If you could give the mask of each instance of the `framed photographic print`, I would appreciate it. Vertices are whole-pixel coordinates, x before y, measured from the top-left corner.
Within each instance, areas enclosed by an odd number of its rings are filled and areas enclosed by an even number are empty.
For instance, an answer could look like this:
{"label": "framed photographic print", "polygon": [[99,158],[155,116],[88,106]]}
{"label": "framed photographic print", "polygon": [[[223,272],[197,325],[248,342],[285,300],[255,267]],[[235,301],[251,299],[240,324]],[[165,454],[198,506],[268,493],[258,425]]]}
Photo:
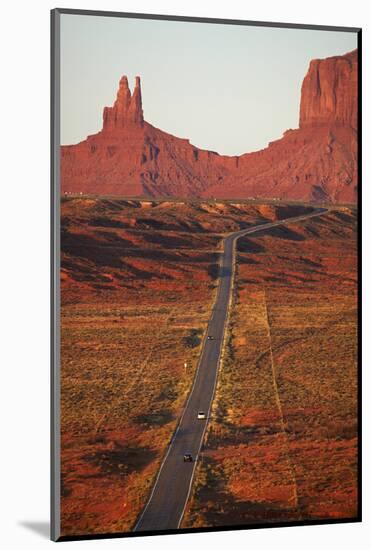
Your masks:
{"label": "framed photographic print", "polygon": [[361,130],[360,125],[361,29],[58,9],[52,15],[52,539],[63,540],[360,521],[360,372],[358,364],[360,305],[359,230]]}

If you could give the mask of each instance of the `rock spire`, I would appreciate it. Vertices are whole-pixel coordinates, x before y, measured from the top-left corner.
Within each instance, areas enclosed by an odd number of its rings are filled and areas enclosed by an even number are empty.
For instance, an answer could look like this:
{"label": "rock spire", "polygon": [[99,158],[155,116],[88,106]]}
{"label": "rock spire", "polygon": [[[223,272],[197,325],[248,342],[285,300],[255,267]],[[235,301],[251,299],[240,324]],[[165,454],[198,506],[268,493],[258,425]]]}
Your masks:
{"label": "rock spire", "polygon": [[108,130],[119,129],[133,126],[134,125],[142,126],[144,121],[143,114],[140,77],[136,75],[134,92],[133,92],[132,96],[129,88],[127,76],[123,76],[120,80],[116,99],[113,107],[105,107],[103,113],[103,130]]}

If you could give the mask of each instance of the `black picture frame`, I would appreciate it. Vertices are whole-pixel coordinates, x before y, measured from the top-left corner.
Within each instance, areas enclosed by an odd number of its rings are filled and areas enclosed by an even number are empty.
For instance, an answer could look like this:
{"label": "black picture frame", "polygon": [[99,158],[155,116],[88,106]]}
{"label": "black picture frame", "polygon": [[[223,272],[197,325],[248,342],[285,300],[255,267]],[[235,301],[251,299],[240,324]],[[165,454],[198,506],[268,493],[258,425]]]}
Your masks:
{"label": "black picture frame", "polygon": [[[51,176],[51,351],[51,519],[51,539],[55,541],[64,541],[132,537],[171,534],[228,531],[296,526],[319,525],[362,522],[362,367],[361,363],[362,333],[362,218],[362,29],[357,27],[346,27],[306,24],[299,24],[212,18],[105,11],[56,8],[51,11]],[[60,188],[60,20],[61,14],[168,21],[176,21],[206,24],[220,24],[240,26],[285,28],[290,29],[318,30],[355,33],[357,37],[358,57],[358,171],[360,184],[358,186],[358,221],[359,225],[357,246],[358,260],[358,413],[358,512],[356,517],[336,519],[294,521],[186,529],[182,528],[163,531],[88,534],[73,536],[60,536],[60,499],[61,495],[60,474],[60,322],[60,215],[59,208],[61,195]]]}

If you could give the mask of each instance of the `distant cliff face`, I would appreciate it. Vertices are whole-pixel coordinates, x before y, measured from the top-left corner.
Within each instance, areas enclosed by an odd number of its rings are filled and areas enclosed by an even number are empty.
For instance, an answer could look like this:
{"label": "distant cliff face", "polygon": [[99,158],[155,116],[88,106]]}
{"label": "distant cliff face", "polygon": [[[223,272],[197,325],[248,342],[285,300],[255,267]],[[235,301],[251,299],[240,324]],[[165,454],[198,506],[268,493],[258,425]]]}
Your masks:
{"label": "distant cliff face", "polygon": [[350,126],[355,129],[357,128],[357,81],[358,69],[357,50],[345,55],[333,57],[322,60],[313,60],[305,77],[302,85],[300,111],[300,128],[322,124],[337,123]]}
{"label": "distant cliff face", "polygon": [[346,55],[312,61],[302,86],[299,129],[287,131],[281,139],[273,142],[264,150],[235,157],[221,156],[214,152],[198,149],[187,140],[170,135],[154,127],[144,120],[140,78],[136,77],[135,89],[131,95],[126,76],[121,78],[114,106],[103,108],[103,129],[79,144],[61,147],[61,170],[62,192],[133,196],[158,196],[238,198],[269,198],[341,202],[357,202],[357,50]]}
{"label": "distant cliff face", "polygon": [[103,113],[103,127],[101,131],[76,145],[62,146],[61,151],[62,192],[101,194],[132,196],[199,196],[213,183],[220,181],[231,172],[236,163],[235,157],[222,157],[216,153],[199,149],[190,144],[189,139],[182,139],[163,132],[144,121],[140,78],[136,77],[135,89],[132,95],[128,86],[127,76],[122,76],[116,98],[113,107],[105,107]]}

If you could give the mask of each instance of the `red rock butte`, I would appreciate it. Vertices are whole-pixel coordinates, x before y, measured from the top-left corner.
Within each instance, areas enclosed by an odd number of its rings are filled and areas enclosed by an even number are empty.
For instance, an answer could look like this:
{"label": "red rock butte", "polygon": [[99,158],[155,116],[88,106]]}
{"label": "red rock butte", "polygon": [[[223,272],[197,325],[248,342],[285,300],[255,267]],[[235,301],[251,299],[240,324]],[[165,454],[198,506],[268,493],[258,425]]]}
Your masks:
{"label": "red rock butte", "polygon": [[114,106],[103,108],[103,130],[75,145],[61,146],[61,193],[81,193],[104,195],[163,197],[197,197],[225,199],[261,198],[354,203],[357,199],[357,98],[358,56],[356,50],[344,55],[311,62],[301,88],[299,128],[287,130],[281,139],[272,142],[263,150],[238,156],[225,156],[193,146],[188,139],[182,139],[161,131],[144,120],[140,79],[137,75],[134,91],[131,95],[126,75],[121,78]]}
{"label": "red rock butte", "polygon": [[105,107],[103,113],[103,130],[107,131],[111,131],[114,133],[122,129],[131,128],[138,126],[142,126],[144,121],[143,116],[142,102],[140,80],[139,76],[136,77],[135,87],[132,97],[128,84],[127,76],[123,76],[120,81],[116,100],[113,107]]}

